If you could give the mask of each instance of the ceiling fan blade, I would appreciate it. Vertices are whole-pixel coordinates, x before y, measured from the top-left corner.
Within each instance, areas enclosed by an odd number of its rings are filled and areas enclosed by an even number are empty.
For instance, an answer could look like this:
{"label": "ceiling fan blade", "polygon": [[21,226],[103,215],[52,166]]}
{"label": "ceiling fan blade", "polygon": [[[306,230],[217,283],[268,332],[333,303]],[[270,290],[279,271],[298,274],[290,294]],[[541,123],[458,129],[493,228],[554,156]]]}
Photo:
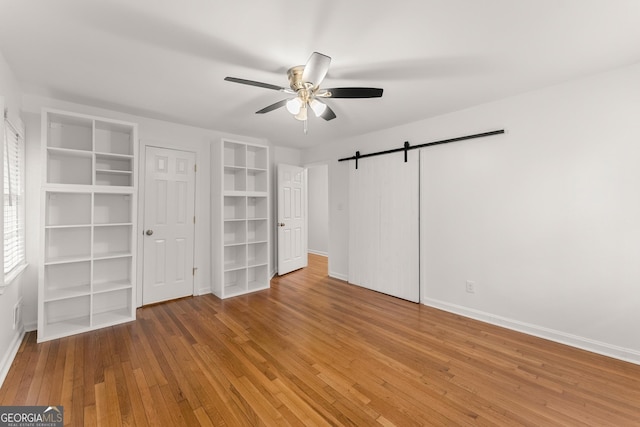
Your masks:
{"label": "ceiling fan blade", "polygon": [[330,98],[371,98],[382,97],[383,89],[379,88],[357,87],[346,87],[344,88],[337,88],[325,89],[325,91],[330,93]]}
{"label": "ceiling fan blade", "polygon": [[315,87],[319,86],[328,72],[331,61],[331,57],[317,52],[314,52],[308,60],[304,68],[302,76],[302,81],[306,83],[311,83]]}
{"label": "ceiling fan blade", "polygon": [[224,80],[227,81],[243,84],[247,85],[254,86],[280,91],[285,91],[286,88],[266,83],[243,79],[232,77],[225,77]]}
{"label": "ceiling fan blade", "polygon": [[285,106],[288,100],[289,99],[284,99],[268,106],[256,112],[256,114],[263,114]]}
{"label": "ceiling fan blade", "polygon": [[336,116],[336,115],[332,109],[327,105],[325,110],[321,115],[321,116],[324,120],[329,121],[337,117]]}

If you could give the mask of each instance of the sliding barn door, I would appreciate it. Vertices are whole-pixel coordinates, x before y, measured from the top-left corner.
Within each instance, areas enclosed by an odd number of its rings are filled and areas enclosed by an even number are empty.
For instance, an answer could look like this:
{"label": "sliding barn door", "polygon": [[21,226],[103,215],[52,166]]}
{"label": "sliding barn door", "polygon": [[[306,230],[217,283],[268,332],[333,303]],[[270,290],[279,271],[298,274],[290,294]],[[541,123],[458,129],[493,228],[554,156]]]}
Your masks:
{"label": "sliding barn door", "polygon": [[357,170],[354,162],[349,162],[349,282],[369,289],[419,303],[419,157],[417,152],[409,152],[407,164],[404,161],[404,152],[360,159]]}

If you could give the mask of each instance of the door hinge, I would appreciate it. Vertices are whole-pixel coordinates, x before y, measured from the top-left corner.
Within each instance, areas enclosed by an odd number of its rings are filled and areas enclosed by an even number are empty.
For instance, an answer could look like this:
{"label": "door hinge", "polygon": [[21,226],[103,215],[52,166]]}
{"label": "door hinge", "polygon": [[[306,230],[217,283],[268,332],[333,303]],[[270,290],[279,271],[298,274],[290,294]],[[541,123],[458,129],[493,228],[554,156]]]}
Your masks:
{"label": "door hinge", "polygon": [[194,164],[194,172],[197,172],[197,164]]}
{"label": "door hinge", "polygon": [[196,222],[196,218],[194,215],[193,220],[194,225]]}
{"label": "door hinge", "polygon": [[197,267],[193,267],[192,274],[194,277],[197,269]]}

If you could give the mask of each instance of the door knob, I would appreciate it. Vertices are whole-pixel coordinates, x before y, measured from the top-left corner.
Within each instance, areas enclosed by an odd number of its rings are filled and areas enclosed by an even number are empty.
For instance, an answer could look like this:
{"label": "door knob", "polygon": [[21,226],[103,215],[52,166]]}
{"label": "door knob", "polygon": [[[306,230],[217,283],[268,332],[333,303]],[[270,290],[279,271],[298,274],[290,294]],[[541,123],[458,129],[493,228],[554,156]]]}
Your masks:
{"label": "door knob", "polygon": [[277,224],[281,227],[284,227],[285,225],[285,223],[279,223]]}
{"label": "door knob", "polygon": [[147,229],[145,233],[147,236],[151,236],[153,234],[153,230],[149,229],[148,230]]}

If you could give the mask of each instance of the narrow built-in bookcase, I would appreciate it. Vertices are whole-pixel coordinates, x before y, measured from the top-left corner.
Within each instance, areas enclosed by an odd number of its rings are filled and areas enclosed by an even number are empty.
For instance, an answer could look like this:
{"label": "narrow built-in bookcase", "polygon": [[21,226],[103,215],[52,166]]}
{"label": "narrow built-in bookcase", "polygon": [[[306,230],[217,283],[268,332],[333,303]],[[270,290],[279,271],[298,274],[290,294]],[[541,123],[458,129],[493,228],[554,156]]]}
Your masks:
{"label": "narrow built-in bookcase", "polygon": [[269,267],[269,199],[268,195],[269,181],[268,165],[269,165],[268,147],[230,140],[222,140],[221,144],[212,148],[214,170],[219,172],[214,174],[212,205],[212,219],[213,293],[220,298],[226,298],[268,288],[270,284]]}
{"label": "narrow built-in bookcase", "polygon": [[136,124],[53,110],[43,109],[42,116],[43,174],[42,195],[41,259],[39,277],[38,320],[38,342],[113,325],[135,319],[135,258],[137,182],[136,178],[137,128]]}

